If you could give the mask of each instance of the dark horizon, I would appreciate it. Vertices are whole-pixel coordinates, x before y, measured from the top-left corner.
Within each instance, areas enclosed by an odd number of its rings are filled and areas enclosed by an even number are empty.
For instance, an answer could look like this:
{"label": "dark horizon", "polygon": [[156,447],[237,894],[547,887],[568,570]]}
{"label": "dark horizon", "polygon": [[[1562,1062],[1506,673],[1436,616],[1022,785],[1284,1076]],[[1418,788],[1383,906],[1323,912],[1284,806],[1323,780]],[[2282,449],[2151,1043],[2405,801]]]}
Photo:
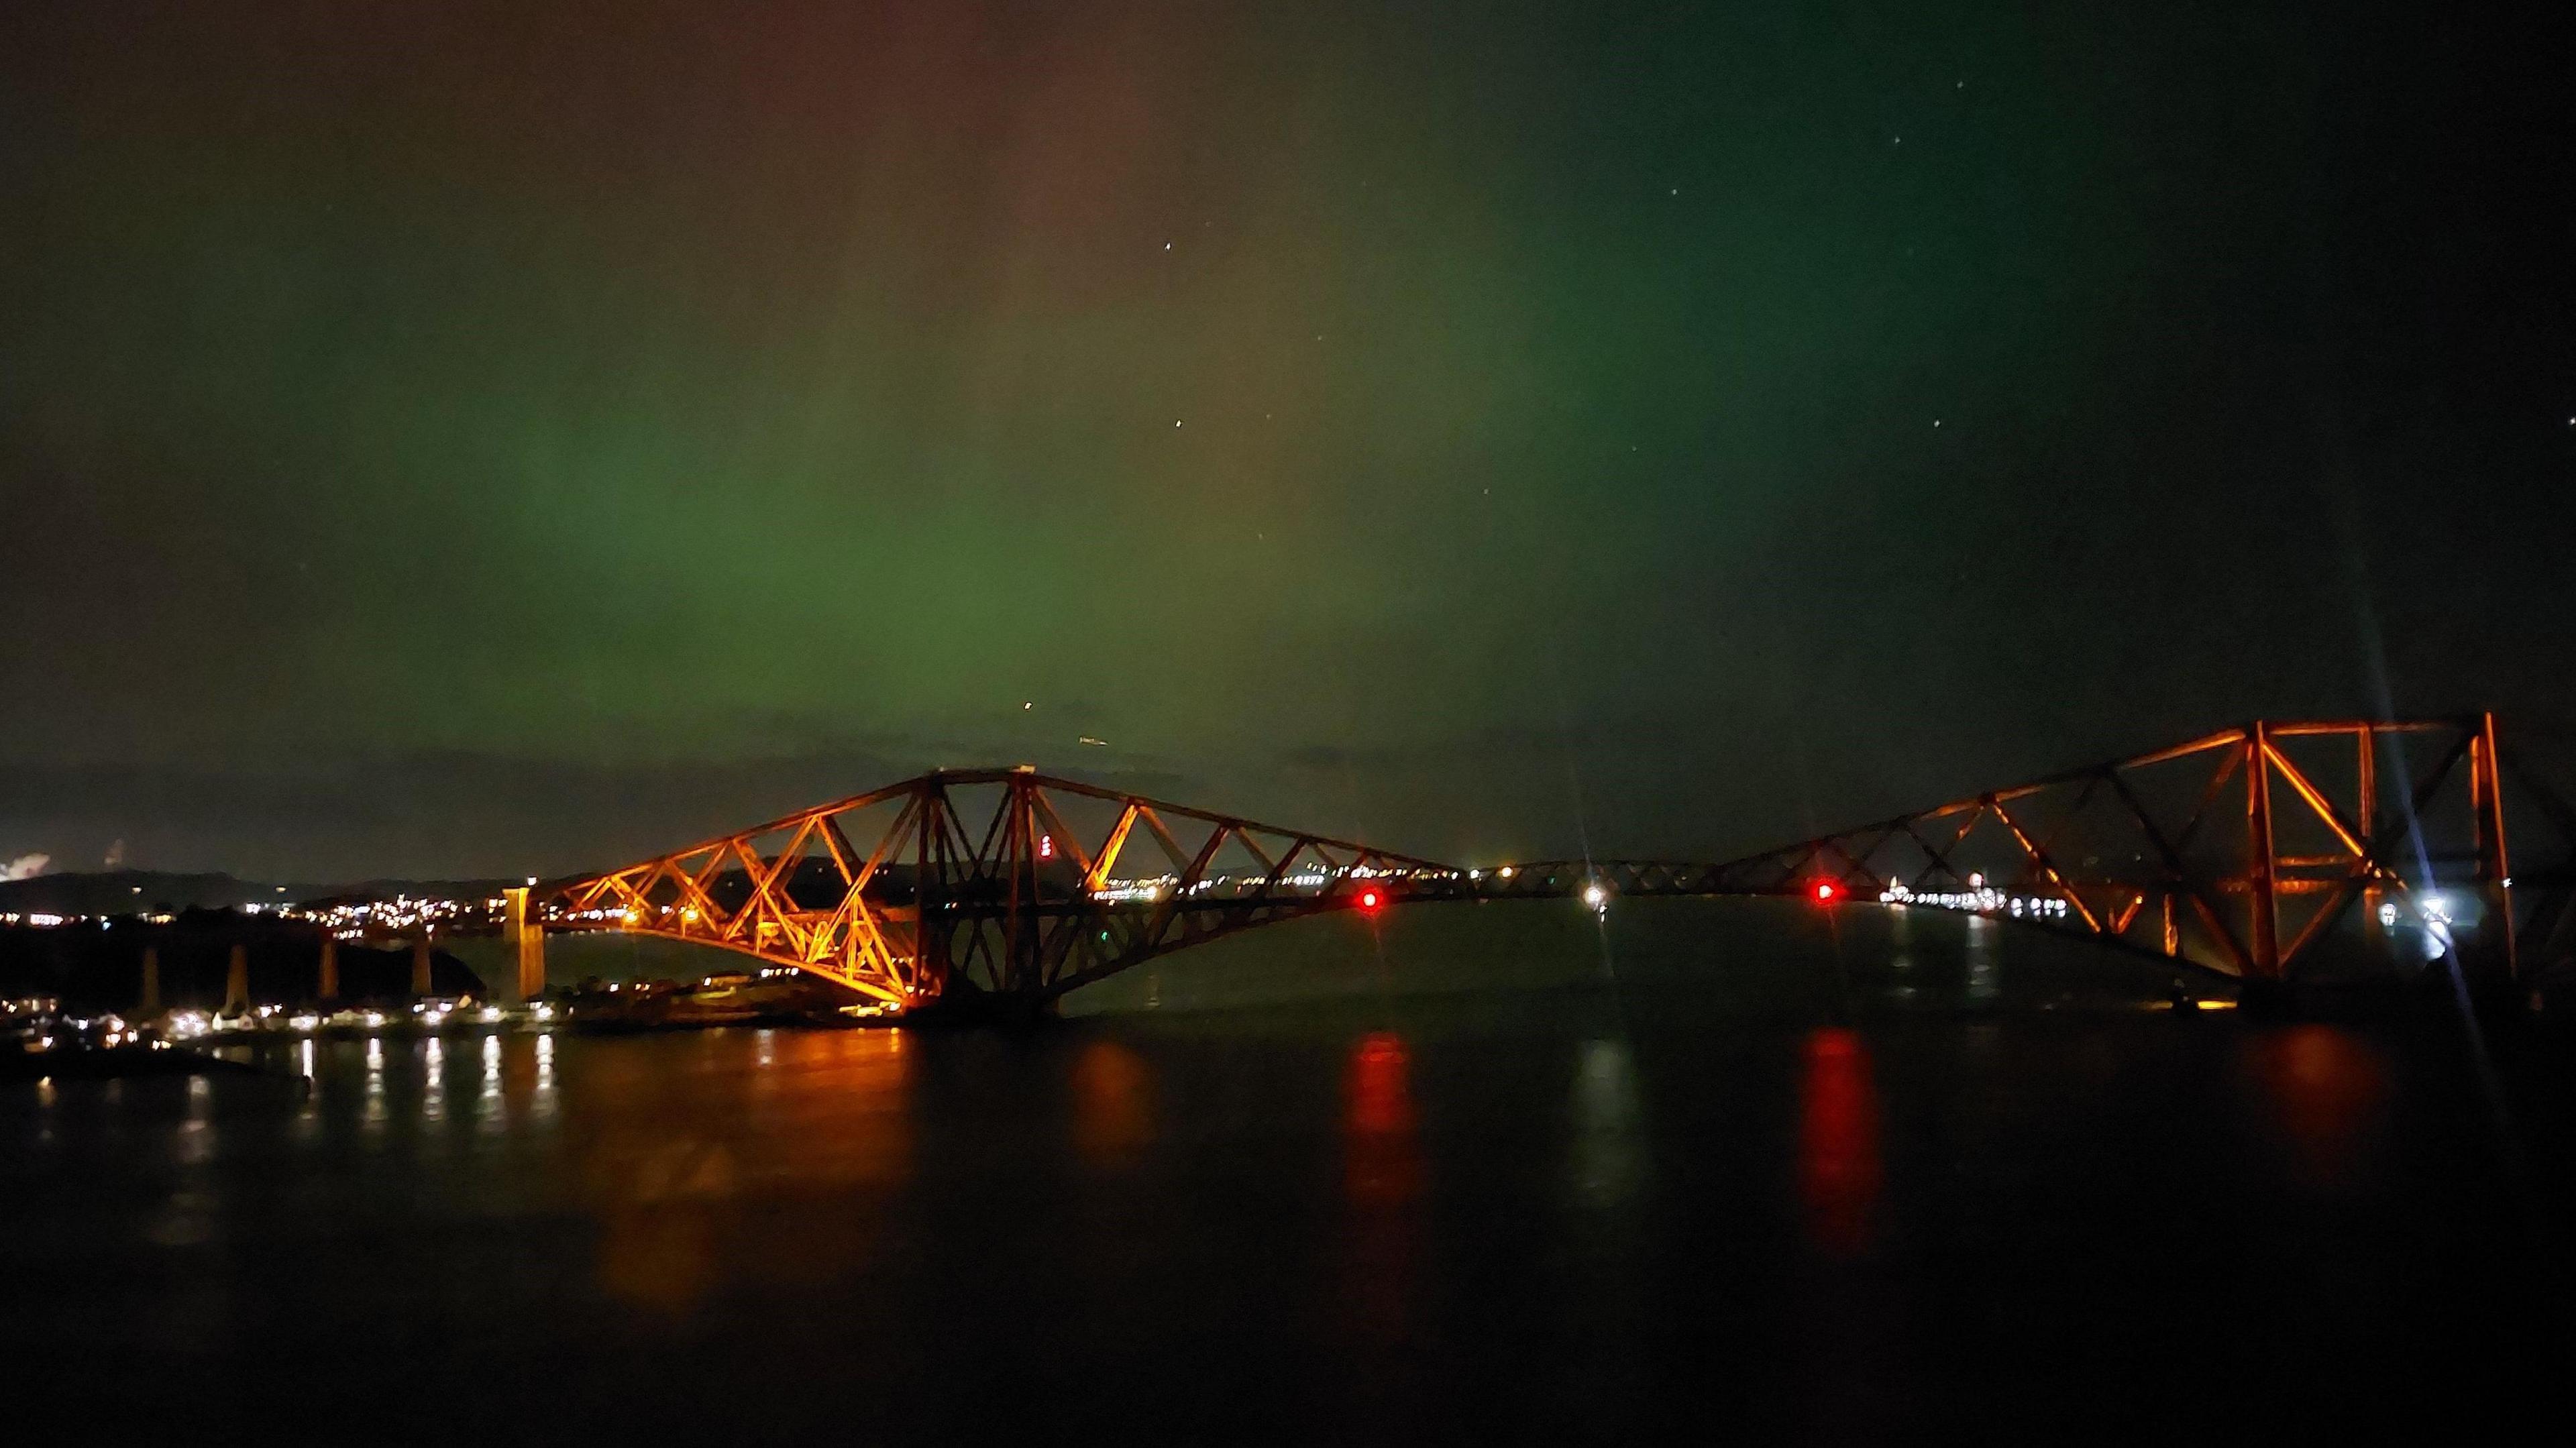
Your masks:
{"label": "dark horizon", "polygon": [[750,20],[602,6],[377,6],[347,14],[107,3],[0,16],[0,259],[19,282],[0,309],[0,856],[312,881],[553,874],[622,861],[934,767],[1017,763],[1443,858],[1733,854],[2257,717],[2500,715],[2508,744],[2575,785],[2576,282],[2570,282],[2568,37],[2485,14],[2271,4],[2072,17],[1883,6],[1494,12],[1473,25],[1364,7],[788,8]]}

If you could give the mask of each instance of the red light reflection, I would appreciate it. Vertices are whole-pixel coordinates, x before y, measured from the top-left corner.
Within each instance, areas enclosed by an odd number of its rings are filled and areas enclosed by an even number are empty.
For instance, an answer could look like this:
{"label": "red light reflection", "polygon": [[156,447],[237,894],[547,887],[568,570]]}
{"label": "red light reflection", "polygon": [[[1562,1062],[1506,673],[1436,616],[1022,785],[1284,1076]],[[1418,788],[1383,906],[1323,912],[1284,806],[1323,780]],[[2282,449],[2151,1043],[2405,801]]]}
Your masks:
{"label": "red light reflection", "polygon": [[1420,1189],[1422,1169],[1415,1133],[1416,1113],[1409,1087],[1409,1060],[1402,1040],[1392,1033],[1378,1032],[1363,1038],[1353,1055],[1348,1074],[1347,1187],[1354,1204],[1387,1205],[1411,1199]]}
{"label": "red light reflection", "polygon": [[1345,1187],[1351,1217],[1341,1270],[1356,1340],[1370,1346],[1369,1359],[1405,1339],[1412,1317],[1422,1230],[1419,1207],[1426,1173],[1417,1137],[1417,1114],[1409,1083],[1409,1059],[1404,1043],[1395,1034],[1380,1032],[1363,1037],[1351,1056],[1346,1076]]}
{"label": "red light reflection", "polygon": [[1805,1044],[1799,1160],[1800,1191],[1810,1237],[1836,1256],[1854,1256],[1868,1244],[1873,1209],[1882,1181],[1874,1087],[1866,1045],[1848,1028],[1821,1028],[1811,1033]]}

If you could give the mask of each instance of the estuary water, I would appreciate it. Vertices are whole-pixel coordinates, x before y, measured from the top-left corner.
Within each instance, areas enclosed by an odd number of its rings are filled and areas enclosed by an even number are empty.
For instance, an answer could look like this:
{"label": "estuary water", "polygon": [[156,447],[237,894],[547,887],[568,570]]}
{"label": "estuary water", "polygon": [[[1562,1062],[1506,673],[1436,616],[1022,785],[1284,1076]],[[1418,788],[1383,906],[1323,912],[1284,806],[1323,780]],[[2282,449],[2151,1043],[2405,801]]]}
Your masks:
{"label": "estuary water", "polygon": [[2469,1430],[2557,1397],[2564,1366],[2565,1117],[2543,1047],[2470,1038],[2455,1019],[2335,1026],[2162,1009],[2171,971],[1987,922],[1753,902],[1634,902],[1600,921],[1570,904],[1444,906],[1259,931],[1095,987],[1058,1026],[1027,1033],[737,1029],[631,1037],[472,1034],[313,1042],[269,1058],[293,1074],[0,1087],[0,1346],[15,1392],[121,1427],[268,1443],[334,1434],[457,1441],[1099,1440],[1600,1441],[1738,1434],[1828,1442],[2045,1432],[2311,1438],[2332,1424],[2405,1418]]}

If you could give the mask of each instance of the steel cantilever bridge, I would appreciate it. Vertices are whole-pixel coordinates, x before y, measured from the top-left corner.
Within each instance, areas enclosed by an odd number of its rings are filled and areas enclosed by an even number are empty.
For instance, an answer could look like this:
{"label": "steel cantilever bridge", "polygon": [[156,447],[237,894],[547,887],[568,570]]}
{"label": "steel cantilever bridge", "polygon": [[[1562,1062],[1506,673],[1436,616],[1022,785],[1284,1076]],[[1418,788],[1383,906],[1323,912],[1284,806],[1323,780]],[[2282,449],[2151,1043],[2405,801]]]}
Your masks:
{"label": "steel cantilever bridge", "polygon": [[[1559,860],[1472,869],[1013,768],[934,772],[628,866],[549,887],[515,925],[524,963],[539,930],[625,930],[717,946],[826,978],[899,1012],[939,1005],[1043,1011],[1066,992],[1167,953],[1269,923],[1411,902],[1578,897],[1757,896],[1973,911],[2248,980],[2280,980],[2327,946],[2388,952],[2401,931],[2418,941],[2471,935],[2512,974],[2517,947],[2556,950],[2573,923],[2566,863],[2516,881],[2506,853],[2504,760],[2491,714],[2441,720],[2256,722],[2128,759],[2079,768],[1726,862]],[[2565,841],[2576,841],[2576,814],[2534,783],[2526,795]]]}

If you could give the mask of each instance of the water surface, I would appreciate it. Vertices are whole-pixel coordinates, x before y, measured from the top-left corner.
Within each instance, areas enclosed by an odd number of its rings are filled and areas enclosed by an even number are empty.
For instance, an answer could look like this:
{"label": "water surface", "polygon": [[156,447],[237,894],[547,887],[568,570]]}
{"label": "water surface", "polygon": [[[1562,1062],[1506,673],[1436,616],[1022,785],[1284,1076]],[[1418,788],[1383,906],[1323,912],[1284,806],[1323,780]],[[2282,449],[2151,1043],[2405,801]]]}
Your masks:
{"label": "water surface", "polygon": [[2555,1368],[2553,1116],[2482,1083],[2464,1037],[2442,1024],[2361,1028],[2155,1011],[2171,972],[1955,917],[1636,902],[1601,926],[1570,906],[1443,907],[1257,933],[1107,984],[1059,1027],[1026,1035],[742,1029],[640,1037],[477,1035],[314,1043],[279,1058],[315,1084],[231,1077],[10,1088],[0,1100],[0,1236],[11,1305],[0,1344],[20,1376],[225,1437],[300,1430],[584,1441],[613,1430],[720,1439],[991,1434],[1557,1440],[1749,1430],[1810,1440],[2149,1426],[2233,1437],[2434,1406],[2455,1427],[2520,1404]]}

